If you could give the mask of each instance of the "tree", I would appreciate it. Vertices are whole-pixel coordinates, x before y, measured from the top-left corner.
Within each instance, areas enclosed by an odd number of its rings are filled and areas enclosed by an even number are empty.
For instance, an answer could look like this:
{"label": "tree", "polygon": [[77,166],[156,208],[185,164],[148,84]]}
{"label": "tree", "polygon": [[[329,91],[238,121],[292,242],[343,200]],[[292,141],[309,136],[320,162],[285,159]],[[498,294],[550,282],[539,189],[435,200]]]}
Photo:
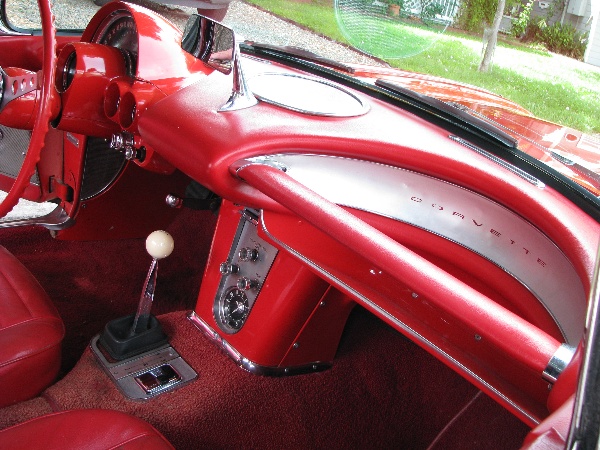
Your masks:
{"label": "tree", "polygon": [[499,29],[505,7],[506,0],[499,0],[491,30],[487,33],[484,34],[485,48],[484,54],[478,70],[482,72],[488,72],[490,68],[497,43]]}

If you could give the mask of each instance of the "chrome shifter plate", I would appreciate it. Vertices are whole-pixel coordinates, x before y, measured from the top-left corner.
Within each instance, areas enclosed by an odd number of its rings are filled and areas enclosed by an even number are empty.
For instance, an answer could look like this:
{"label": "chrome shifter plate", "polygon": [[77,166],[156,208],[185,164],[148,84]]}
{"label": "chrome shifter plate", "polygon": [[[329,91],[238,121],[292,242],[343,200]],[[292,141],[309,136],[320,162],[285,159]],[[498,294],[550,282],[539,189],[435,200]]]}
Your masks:
{"label": "chrome shifter plate", "polygon": [[[99,335],[92,339],[90,346],[93,352],[105,371],[123,394],[127,397],[134,400],[147,400],[161,394],[183,386],[196,379],[198,375],[169,344],[126,360],[114,362],[109,361],[98,345]],[[157,384],[146,382],[152,377],[159,378],[161,374],[172,370],[174,375]]]}

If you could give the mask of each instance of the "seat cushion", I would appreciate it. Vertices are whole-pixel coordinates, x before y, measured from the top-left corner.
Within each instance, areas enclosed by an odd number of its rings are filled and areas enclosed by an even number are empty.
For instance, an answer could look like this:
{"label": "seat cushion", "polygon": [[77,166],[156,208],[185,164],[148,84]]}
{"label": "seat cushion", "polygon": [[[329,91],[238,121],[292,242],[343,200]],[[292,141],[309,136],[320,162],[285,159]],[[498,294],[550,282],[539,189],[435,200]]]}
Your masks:
{"label": "seat cushion", "polygon": [[46,415],[0,431],[0,448],[15,449],[34,449],[55,450],[84,449],[88,450],[117,448],[129,450],[140,449],[148,450],[173,449],[169,442],[155,429],[149,424],[133,416],[116,411],[92,409],[65,411]]}
{"label": "seat cushion", "polygon": [[22,401],[37,395],[54,381],[60,368],[61,344],[64,334],[64,326],[51,300],[30,272],[10,253],[0,245],[0,407]]}

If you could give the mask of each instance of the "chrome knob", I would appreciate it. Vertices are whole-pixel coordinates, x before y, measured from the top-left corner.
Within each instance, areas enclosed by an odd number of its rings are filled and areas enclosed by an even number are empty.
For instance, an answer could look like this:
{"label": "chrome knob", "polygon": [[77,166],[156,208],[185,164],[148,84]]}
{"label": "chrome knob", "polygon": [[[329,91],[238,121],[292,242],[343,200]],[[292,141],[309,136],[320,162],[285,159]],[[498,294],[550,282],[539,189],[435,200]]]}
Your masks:
{"label": "chrome knob", "polygon": [[165,201],[167,205],[168,206],[172,208],[178,209],[182,207],[183,205],[183,199],[175,195],[171,194],[170,194],[166,196]]}
{"label": "chrome knob", "polygon": [[253,289],[258,287],[258,281],[256,280],[250,279],[246,277],[242,277],[237,280],[237,288],[241,290],[248,290]]}
{"label": "chrome knob", "polygon": [[240,260],[246,262],[250,262],[257,261],[259,257],[259,253],[257,249],[253,248],[246,247],[239,250],[238,257],[239,255]]}
{"label": "chrome knob", "polygon": [[237,274],[239,271],[239,266],[236,264],[226,262],[222,262],[219,267],[220,273],[224,275],[233,274]]}

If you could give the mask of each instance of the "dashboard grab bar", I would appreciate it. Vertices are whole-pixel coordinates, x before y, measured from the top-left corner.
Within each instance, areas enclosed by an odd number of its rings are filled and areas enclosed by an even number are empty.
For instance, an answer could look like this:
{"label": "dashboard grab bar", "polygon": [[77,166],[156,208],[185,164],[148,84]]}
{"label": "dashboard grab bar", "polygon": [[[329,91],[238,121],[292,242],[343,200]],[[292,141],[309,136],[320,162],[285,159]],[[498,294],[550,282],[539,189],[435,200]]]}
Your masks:
{"label": "dashboard grab bar", "polygon": [[392,277],[424,296],[439,309],[461,320],[516,362],[541,375],[561,344],[548,334],[412,251],[344,209],[321,196],[295,180],[280,168],[270,164],[245,160],[235,164],[230,168],[233,174],[251,186],[274,200],[340,243],[354,250],[371,263],[387,269]]}

